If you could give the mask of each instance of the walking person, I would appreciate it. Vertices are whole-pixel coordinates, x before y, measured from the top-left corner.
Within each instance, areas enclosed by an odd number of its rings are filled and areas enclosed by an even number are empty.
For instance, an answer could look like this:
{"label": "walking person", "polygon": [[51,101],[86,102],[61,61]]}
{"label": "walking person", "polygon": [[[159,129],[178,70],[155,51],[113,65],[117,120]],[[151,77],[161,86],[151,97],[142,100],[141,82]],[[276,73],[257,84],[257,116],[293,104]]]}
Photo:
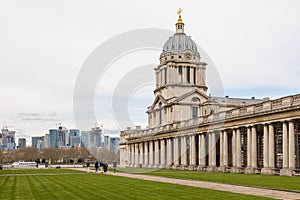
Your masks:
{"label": "walking person", "polygon": [[98,173],[99,168],[99,164],[98,160],[96,160],[95,165],[95,173]]}
{"label": "walking person", "polygon": [[89,173],[89,169],[90,165],[88,161],[86,164],[86,169],[87,173]]}
{"label": "walking person", "polygon": [[117,163],[117,161],[115,159],[113,162],[114,173],[116,173]]}

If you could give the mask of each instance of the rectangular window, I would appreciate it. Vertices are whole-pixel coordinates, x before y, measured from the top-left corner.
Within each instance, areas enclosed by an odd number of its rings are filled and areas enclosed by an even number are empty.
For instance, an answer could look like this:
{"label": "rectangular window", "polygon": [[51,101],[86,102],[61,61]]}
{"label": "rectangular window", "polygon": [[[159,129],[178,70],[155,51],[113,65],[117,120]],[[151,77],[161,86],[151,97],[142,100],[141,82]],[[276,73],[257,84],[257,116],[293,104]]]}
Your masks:
{"label": "rectangular window", "polygon": [[182,83],[182,66],[179,66],[178,69],[178,82],[181,83]]}
{"label": "rectangular window", "polygon": [[192,118],[194,119],[198,117],[198,107],[192,107]]}
{"label": "rectangular window", "polygon": [[190,83],[190,67],[188,66],[186,71],[187,83]]}

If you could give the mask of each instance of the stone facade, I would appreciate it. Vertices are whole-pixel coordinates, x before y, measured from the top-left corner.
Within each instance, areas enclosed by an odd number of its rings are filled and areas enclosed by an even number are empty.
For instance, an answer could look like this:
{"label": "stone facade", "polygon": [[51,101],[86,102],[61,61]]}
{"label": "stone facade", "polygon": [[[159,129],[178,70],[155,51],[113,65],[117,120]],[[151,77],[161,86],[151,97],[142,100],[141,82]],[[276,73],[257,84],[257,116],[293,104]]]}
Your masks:
{"label": "stone facade", "polygon": [[207,171],[217,171],[237,173],[253,173],[291,175],[297,174],[300,166],[300,95],[288,96],[273,100],[266,98],[262,100],[253,99],[243,99],[224,97],[215,97],[207,96],[207,91],[205,71],[208,64],[201,61],[201,57],[193,40],[184,34],[184,23],[179,15],[174,36],[170,37],[165,44],[160,59],[160,63],[155,70],[156,78],[156,87],[154,91],[155,99],[152,105],[148,107],[148,128],[143,130],[138,127],[134,130],[128,129],[121,132],[120,147],[121,167],[141,167]]}

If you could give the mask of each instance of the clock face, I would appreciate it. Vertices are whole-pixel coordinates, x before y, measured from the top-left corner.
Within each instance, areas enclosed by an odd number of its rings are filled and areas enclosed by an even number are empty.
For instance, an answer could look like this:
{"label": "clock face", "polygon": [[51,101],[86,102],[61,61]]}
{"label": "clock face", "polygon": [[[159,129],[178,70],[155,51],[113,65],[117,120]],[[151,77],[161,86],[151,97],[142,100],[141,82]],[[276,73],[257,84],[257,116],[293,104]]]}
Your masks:
{"label": "clock face", "polygon": [[186,59],[190,60],[191,58],[192,57],[190,53],[186,53],[185,56]]}

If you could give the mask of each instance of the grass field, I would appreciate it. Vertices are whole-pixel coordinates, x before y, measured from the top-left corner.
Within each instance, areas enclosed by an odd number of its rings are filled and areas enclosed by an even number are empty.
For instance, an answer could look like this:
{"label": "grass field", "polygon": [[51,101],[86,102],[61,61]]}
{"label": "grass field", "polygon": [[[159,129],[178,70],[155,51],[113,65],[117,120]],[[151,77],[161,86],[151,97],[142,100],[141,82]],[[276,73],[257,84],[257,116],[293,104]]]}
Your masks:
{"label": "grass field", "polygon": [[[139,169],[134,171],[134,169],[128,169],[129,172],[134,172],[151,175],[167,177],[183,179],[198,180],[216,182],[232,184],[250,186],[256,186],[270,188],[288,190],[300,191],[300,177],[290,177],[278,176],[256,175],[241,174],[225,173],[216,173],[200,172],[190,171],[168,170],[155,170],[145,169],[147,170]],[[126,171],[125,169],[121,171]]]}
{"label": "grass field", "polygon": [[[0,199],[56,199],[266,199],[260,197],[243,195],[226,192],[205,189],[179,185],[156,182],[114,176],[102,174],[91,174],[79,173],[75,171],[66,170],[62,169],[58,170],[44,169],[46,170],[3,170],[0,179]],[[35,174],[39,176],[29,175],[29,174]],[[7,172],[7,177],[3,172]],[[24,172],[24,176],[20,175]],[[72,174],[69,172],[75,172]]]}

